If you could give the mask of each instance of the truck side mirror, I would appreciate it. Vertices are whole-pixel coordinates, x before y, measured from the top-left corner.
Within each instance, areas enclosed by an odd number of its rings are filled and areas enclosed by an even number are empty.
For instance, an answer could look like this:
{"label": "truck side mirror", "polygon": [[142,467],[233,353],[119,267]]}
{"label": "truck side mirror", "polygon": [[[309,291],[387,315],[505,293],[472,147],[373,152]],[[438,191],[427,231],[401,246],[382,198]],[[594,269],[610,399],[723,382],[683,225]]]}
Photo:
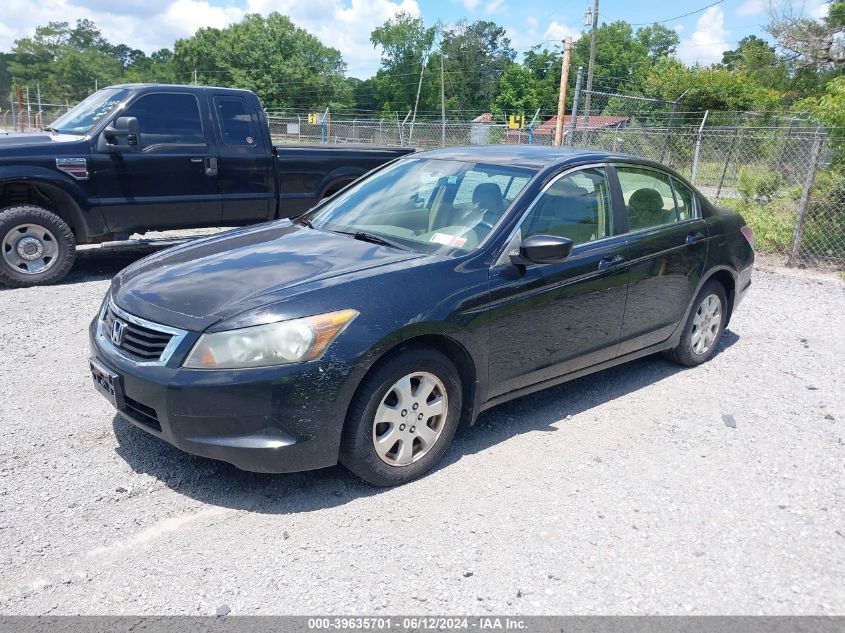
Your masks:
{"label": "truck side mirror", "polygon": [[138,147],[140,144],[140,127],[136,117],[121,116],[117,118],[103,131],[103,135],[109,148],[116,148],[118,137],[126,137],[128,147]]}

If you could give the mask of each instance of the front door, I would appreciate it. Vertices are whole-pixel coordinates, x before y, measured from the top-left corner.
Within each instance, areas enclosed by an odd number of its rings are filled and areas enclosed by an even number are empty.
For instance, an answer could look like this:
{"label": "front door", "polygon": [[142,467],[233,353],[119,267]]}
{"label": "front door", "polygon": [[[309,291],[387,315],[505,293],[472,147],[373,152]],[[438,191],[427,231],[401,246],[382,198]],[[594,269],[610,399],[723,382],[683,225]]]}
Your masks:
{"label": "front door", "polygon": [[217,153],[215,147],[209,145],[210,120],[200,114],[205,111],[194,94],[187,93],[150,93],[141,96],[118,116],[136,117],[141,131],[137,146],[129,146],[126,137],[118,137],[118,146],[109,152],[99,152],[94,155],[95,184],[100,207],[109,230],[115,232],[148,229],[171,229],[204,225],[213,226],[220,224],[222,206],[217,184]]}
{"label": "front door", "polygon": [[626,238],[615,234],[611,199],[606,169],[591,167],[565,173],[550,183],[533,203],[507,248],[518,247],[519,240],[538,234],[565,236],[574,241],[572,253],[563,263],[516,266],[503,257],[491,270],[490,349],[489,377],[491,398],[614,358],[618,348],[628,280]]}
{"label": "front door", "polygon": [[708,240],[707,226],[700,216],[695,196],[687,186],[662,171],[646,168],[619,165],[616,170],[627,213],[630,263],[629,287],[621,338],[620,355],[666,341],[681,323],[704,270]]}

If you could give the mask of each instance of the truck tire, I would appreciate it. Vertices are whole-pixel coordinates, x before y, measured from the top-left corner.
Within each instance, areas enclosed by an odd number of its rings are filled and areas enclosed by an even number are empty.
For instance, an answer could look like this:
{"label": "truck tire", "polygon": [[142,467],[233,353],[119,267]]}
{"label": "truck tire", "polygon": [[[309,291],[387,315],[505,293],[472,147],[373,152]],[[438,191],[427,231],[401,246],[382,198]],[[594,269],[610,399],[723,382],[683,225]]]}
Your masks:
{"label": "truck tire", "polygon": [[72,267],[75,257],[75,240],[69,225],[58,216],[45,208],[32,205],[19,205],[0,210],[0,284],[17,288],[51,284],[60,281]]}

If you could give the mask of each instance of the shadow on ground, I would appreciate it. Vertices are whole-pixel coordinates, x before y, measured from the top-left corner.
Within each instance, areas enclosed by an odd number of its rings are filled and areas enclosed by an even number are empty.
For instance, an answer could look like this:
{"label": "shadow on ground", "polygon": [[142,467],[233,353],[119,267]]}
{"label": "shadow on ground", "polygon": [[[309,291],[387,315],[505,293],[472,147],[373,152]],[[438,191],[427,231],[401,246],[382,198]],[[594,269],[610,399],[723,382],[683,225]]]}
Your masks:
{"label": "shadow on ground", "polygon": [[[116,451],[136,472],[153,476],[178,493],[212,505],[271,514],[306,512],[337,506],[358,498],[376,495],[384,490],[365,484],[340,466],[301,473],[274,475],[243,472],[226,463],[189,455],[142,431],[115,414],[113,426],[119,445]],[[566,432],[566,418],[635,392],[686,369],[655,355],[634,361],[500,405],[481,414],[473,427],[460,429],[437,469],[448,468],[464,456],[479,452],[526,432]],[[736,343],[739,337],[728,329],[720,340],[719,353]]]}

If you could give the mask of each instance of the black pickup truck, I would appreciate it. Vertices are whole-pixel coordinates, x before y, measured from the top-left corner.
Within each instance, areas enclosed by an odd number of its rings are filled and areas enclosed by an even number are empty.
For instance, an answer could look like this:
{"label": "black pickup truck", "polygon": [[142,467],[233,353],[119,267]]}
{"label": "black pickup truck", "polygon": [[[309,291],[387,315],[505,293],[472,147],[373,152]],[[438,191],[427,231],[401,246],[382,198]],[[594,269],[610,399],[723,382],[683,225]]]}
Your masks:
{"label": "black pickup truck", "polygon": [[135,84],[113,86],[97,91],[38,134],[0,134],[0,284],[17,287],[47,284],[61,280],[73,264],[76,245],[126,239],[130,234],[156,230],[239,225],[299,215],[370,170],[407,153],[410,149],[351,146],[272,146],[267,118],[255,94],[244,90],[192,86]]}

